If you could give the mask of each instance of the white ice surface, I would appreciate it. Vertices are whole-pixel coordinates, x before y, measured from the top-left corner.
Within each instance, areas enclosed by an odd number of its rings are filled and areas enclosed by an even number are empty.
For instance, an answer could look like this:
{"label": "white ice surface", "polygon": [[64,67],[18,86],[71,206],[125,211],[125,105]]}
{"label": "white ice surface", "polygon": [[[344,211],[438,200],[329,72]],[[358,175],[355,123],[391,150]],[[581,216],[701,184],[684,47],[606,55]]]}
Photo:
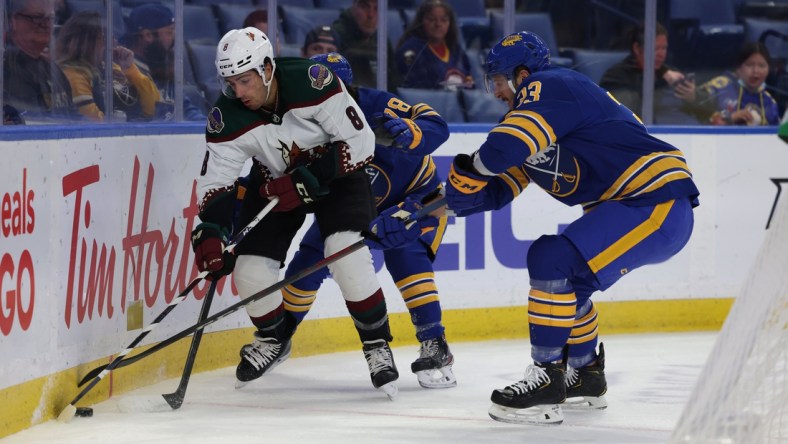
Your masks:
{"label": "white ice surface", "polygon": [[122,413],[118,402],[148,397],[152,400],[175,390],[179,379],[173,379],[95,404],[93,418],[76,418],[67,425],[53,420],[0,440],[0,444],[49,444],[148,443],[152,444],[321,443],[361,444],[372,443],[605,443],[666,443],[716,338],[716,333],[677,334],[619,335],[603,338],[607,354],[608,408],[601,411],[565,412],[565,422],[558,426],[532,426],[505,424],[491,420],[487,414],[491,391],[520,380],[529,361],[527,340],[514,340],[450,344],[455,357],[454,369],[459,386],[440,390],[422,389],[409,367],[417,355],[417,346],[395,347],[394,355],[400,371],[399,396],[394,402],[372,387],[361,351],[289,359],[270,374],[238,390],[234,389],[234,367],[192,376],[184,404],[179,410],[154,413]]}

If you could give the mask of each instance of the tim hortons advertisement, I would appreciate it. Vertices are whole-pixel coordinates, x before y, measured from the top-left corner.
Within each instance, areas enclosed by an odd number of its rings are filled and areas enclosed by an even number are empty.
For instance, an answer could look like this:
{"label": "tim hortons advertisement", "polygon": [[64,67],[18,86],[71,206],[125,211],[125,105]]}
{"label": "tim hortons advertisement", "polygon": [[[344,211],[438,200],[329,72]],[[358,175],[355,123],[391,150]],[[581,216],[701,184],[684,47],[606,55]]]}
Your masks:
{"label": "tim hortons advertisement", "polygon": [[[4,362],[0,369],[0,387],[7,387],[117,352],[141,331],[127,328],[130,311],[139,310],[146,326],[198,275],[190,244],[190,232],[198,222],[195,177],[199,174],[205,149],[202,135],[183,135],[91,138],[6,142],[0,143],[0,155],[13,161],[0,163],[0,353]],[[731,297],[736,294],[760,245],[779,187],[788,177],[788,152],[774,135],[716,137],[712,135],[664,135],[665,139],[685,151],[701,192],[701,205],[695,212],[695,231],[687,248],[666,263],[641,269],[623,278],[613,290],[595,296],[595,300],[625,300],[708,297]],[[497,212],[451,220],[435,264],[444,309],[526,305],[528,278],[525,260],[529,244],[543,234],[556,234],[580,215],[580,209],[563,207],[542,190],[530,186],[513,204]],[[155,343],[193,324],[208,286],[204,281],[145,340]],[[455,134],[434,154],[443,178],[454,153],[472,151],[484,141],[485,133]],[[328,280],[308,317],[317,318],[347,316],[347,310],[336,285]],[[392,312],[405,312],[404,304],[376,252],[378,273]],[[223,279],[211,310],[216,312],[239,301],[230,279]],[[241,310],[208,327],[209,331],[250,326],[245,312]]]}

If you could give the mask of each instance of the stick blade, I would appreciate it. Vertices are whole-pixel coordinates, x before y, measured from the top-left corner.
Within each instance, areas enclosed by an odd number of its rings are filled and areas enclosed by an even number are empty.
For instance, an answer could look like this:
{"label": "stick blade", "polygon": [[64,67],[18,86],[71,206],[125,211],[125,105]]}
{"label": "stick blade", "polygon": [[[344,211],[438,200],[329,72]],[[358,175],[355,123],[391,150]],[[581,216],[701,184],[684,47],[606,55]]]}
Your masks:
{"label": "stick blade", "polygon": [[73,404],[70,404],[65,407],[63,411],[58,415],[57,420],[62,423],[70,423],[74,417],[76,413],[77,409]]}
{"label": "stick blade", "polygon": [[178,391],[167,394],[162,394],[163,399],[167,402],[172,409],[175,410],[179,409],[182,405],[184,400],[185,394]]}

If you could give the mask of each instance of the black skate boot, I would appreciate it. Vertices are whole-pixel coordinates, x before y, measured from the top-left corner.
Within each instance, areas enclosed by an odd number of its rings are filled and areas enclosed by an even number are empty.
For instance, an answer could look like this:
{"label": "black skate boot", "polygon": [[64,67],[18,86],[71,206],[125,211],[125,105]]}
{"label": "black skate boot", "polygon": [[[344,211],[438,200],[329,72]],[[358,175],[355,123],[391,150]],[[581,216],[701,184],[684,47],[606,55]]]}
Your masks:
{"label": "black skate boot", "polygon": [[554,425],[560,424],[563,420],[563,414],[559,405],[566,399],[566,389],[564,383],[565,371],[565,364],[555,364],[551,363],[541,364],[535,363],[527,368],[524,379],[503,389],[494,390],[491,397],[493,404],[488,412],[491,418],[498,421],[521,424]]}
{"label": "black skate boot", "polygon": [[236,370],[236,378],[237,376],[236,388],[240,388],[244,386],[249,382],[260,377],[269,372],[278,365],[288,359],[291,349],[291,341],[289,338],[283,341],[273,337],[264,337],[260,331],[254,332],[255,338],[254,342],[243,346],[240,352],[241,360]]}
{"label": "black skate boot", "polygon": [[446,388],[455,387],[457,384],[456,378],[453,373],[452,368],[454,359],[446,341],[445,335],[441,335],[440,337],[426,340],[421,342],[420,351],[420,357],[413,362],[411,366],[412,372],[416,374],[420,385],[425,388]]}
{"label": "black skate boot", "polygon": [[595,364],[576,369],[570,366],[568,367],[565,380],[567,394],[567,398],[563,406],[568,409],[573,410],[602,409],[607,408],[607,402],[603,395],[607,392],[607,387],[604,369],[605,362],[604,348],[602,342],[599,345],[599,351]]}
{"label": "black skate boot", "polygon": [[363,352],[368,365],[371,379],[374,387],[383,391],[392,401],[398,393],[398,388],[395,382],[399,376],[396,366],[393,359],[393,355],[388,343],[382,338],[377,340],[363,342]]}

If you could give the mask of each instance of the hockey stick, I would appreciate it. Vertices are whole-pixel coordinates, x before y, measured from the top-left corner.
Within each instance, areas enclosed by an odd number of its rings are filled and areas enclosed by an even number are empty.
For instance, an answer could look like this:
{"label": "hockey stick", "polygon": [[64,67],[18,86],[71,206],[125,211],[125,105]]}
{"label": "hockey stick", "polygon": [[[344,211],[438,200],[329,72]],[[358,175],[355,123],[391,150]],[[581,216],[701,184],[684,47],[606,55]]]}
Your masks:
{"label": "hockey stick", "polygon": [[[91,371],[87,376],[97,376],[105,372],[131,364],[176,342],[192,333],[229,315],[248,304],[275,292],[354,252],[365,246],[363,239],[350,245],[285,279],[280,281],[229,307],[186,329],[133,357],[127,358],[117,363],[111,362],[116,364],[108,370],[109,365],[99,367]],[[406,222],[420,219],[445,207],[445,198],[440,198],[426,205],[408,218]]]}
{"label": "hockey stick", "polygon": [[[199,274],[167,307],[164,311],[160,314],[123,350],[78,394],[60,414],[57,419],[62,422],[69,422],[77,412],[76,403],[102,379],[122,361],[124,357],[144,339],[178,304],[184,300],[192,289],[209,274],[206,270]],[[237,234],[229,245],[225,247],[225,252],[233,252],[235,247],[260,221],[267,214],[275,207],[279,200],[279,197],[273,197],[269,202],[246,227]]]}
{"label": "hockey stick", "polygon": [[[175,392],[154,396],[145,395],[141,396],[132,396],[121,399],[118,403],[119,410],[123,412],[159,412],[176,410],[182,406],[204,329],[200,329],[194,332],[179,384]],[[202,321],[207,318],[218,280],[213,280],[203,302],[198,319],[198,322]]]}
{"label": "hockey stick", "polygon": [[[272,198],[267,206],[261,210],[253,220],[239,232],[235,235],[224,251],[232,253],[239,242],[243,240],[246,236],[275,205],[278,201],[278,197]],[[135,356],[125,358],[115,367],[118,368],[132,363],[140,359],[161,349],[158,344]],[[90,371],[79,381],[78,386],[79,387],[92,380],[107,368],[110,364],[105,364]],[[195,279],[179,297],[187,293],[201,280],[208,274],[204,272],[195,278]]]}
{"label": "hockey stick", "polygon": [[[180,408],[184,400],[186,391],[201,340],[204,329],[199,329],[193,335],[192,340],[179,384],[175,392],[161,395],[173,410]],[[207,318],[218,280],[213,280],[202,306],[199,316],[198,321],[201,322]]]}

